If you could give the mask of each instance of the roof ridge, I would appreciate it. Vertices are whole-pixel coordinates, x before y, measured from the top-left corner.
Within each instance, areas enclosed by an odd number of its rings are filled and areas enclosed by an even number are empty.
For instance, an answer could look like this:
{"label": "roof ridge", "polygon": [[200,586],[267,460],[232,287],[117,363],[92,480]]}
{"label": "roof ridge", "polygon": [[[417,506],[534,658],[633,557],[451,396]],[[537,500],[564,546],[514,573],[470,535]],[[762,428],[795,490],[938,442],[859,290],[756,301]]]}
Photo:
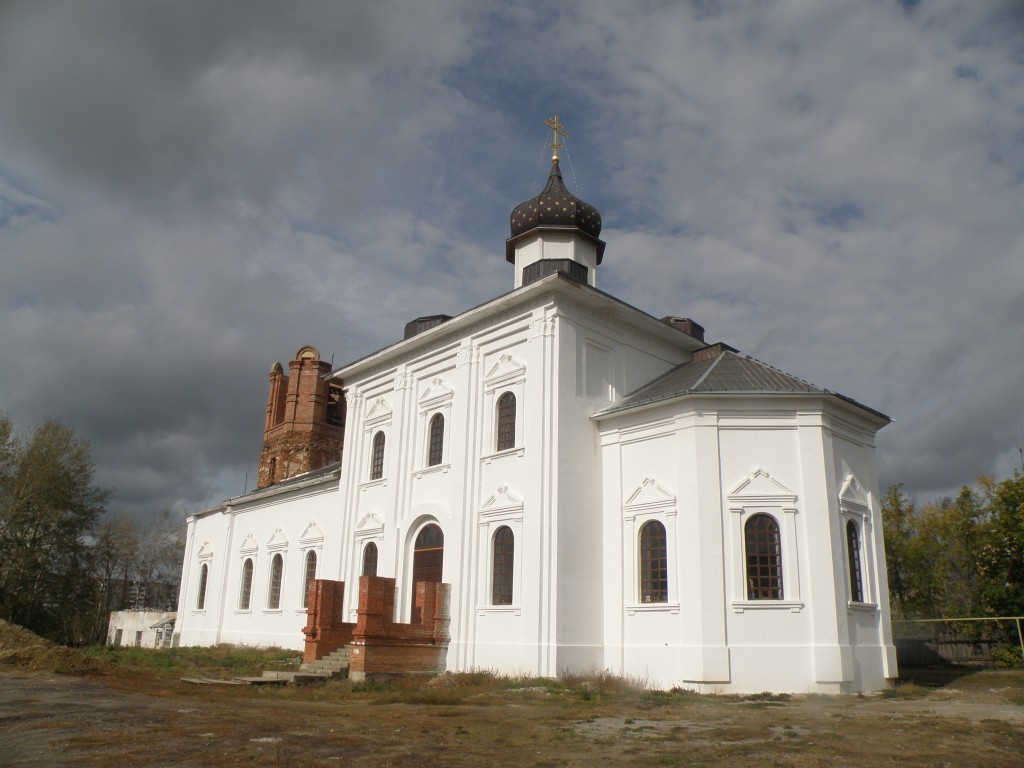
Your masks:
{"label": "roof ridge", "polygon": [[691,385],[687,391],[695,392],[709,375],[717,366],[726,354],[728,354],[728,351],[723,351],[722,353],[714,357],[711,363],[700,377]]}

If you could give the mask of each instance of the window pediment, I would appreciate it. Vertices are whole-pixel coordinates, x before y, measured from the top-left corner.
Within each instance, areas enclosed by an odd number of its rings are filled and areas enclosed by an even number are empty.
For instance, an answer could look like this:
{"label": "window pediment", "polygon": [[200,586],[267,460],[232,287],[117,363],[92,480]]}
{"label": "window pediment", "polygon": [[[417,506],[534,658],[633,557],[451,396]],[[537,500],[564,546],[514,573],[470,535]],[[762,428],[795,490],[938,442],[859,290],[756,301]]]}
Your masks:
{"label": "window pediment", "polygon": [[761,468],[757,468],[727,495],[730,502],[745,505],[767,504],[774,505],[785,503],[794,504],[798,497],[783,484]]}
{"label": "window pediment", "polygon": [[370,512],[363,516],[356,525],[356,534],[360,536],[378,535],[384,532],[385,522],[381,516],[374,512]]}
{"label": "window pediment", "polygon": [[299,540],[301,544],[322,542],[324,535],[322,531],[315,521],[310,521],[301,535]]}
{"label": "window pediment", "polygon": [[495,493],[488,498],[481,507],[481,517],[508,516],[522,513],[523,507],[523,500],[508,490],[508,486],[502,485],[497,487]]}
{"label": "window pediment", "polygon": [[421,413],[439,408],[449,403],[453,399],[454,391],[444,381],[441,377],[435,377],[426,388],[419,399],[418,404]]}
{"label": "window pediment", "polygon": [[286,533],[280,528],[276,528],[267,545],[268,550],[279,550],[287,547],[289,542]]}
{"label": "window pediment", "polygon": [[855,477],[851,473],[846,479],[839,494],[840,508],[841,510],[853,511],[865,514],[869,511],[868,499],[867,492]]}
{"label": "window pediment", "polygon": [[252,533],[249,533],[242,543],[239,549],[239,553],[243,555],[257,553],[259,546],[257,541]]}
{"label": "window pediment", "polygon": [[200,548],[197,554],[197,558],[201,560],[205,560],[213,557],[213,548],[211,542],[207,539]]}
{"label": "window pediment", "polygon": [[510,354],[506,353],[501,356],[496,364],[489,370],[484,379],[485,386],[488,390],[507,385],[525,377],[525,366]]}
{"label": "window pediment", "polygon": [[651,509],[676,508],[676,496],[651,477],[646,477],[624,502],[624,510],[633,513]]}
{"label": "window pediment", "polygon": [[387,422],[391,419],[393,411],[388,401],[383,397],[377,397],[371,404],[365,418],[365,424],[367,428],[371,428]]}

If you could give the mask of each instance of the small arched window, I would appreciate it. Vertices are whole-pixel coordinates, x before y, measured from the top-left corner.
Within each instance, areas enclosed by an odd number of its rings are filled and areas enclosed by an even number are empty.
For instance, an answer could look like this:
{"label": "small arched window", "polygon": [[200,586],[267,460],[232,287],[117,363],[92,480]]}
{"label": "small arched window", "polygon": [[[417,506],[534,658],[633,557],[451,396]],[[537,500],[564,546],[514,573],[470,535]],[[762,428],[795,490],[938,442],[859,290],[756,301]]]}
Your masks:
{"label": "small arched window", "polygon": [[305,560],[302,597],[302,607],[308,607],[308,598],[310,586],[316,577],[317,556],[315,550],[308,550]]}
{"label": "small arched window", "polygon": [[204,563],[201,567],[199,581],[199,585],[196,605],[196,609],[201,610],[205,609],[205,600],[208,577],[208,566]]}
{"label": "small arched window", "polygon": [[783,586],[780,529],[778,523],[772,516],[765,514],[754,514],[745,525],[745,542],[747,589],[747,600],[783,600]]}
{"label": "small arched window", "polygon": [[511,605],[513,600],[514,534],[508,526],[501,526],[495,533],[493,542],[492,577],[492,605]]}
{"label": "small arched window", "polygon": [[376,576],[378,563],[378,548],[374,542],[370,542],[365,546],[363,554],[362,575],[367,576]]}
{"label": "small arched window", "polygon": [[278,553],[273,556],[271,564],[271,570],[267,609],[280,609],[280,604],[281,590],[283,574],[283,559],[282,554]]}
{"label": "small arched window", "polygon": [[667,540],[665,526],[660,521],[649,521],[642,526],[639,537],[640,559],[640,602],[645,603],[663,603],[668,601],[668,581]]}
{"label": "small arched window", "polygon": [[247,558],[243,564],[241,584],[240,586],[239,607],[240,610],[250,610],[254,564],[251,558]]}
{"label": "small arched window", "polygon": [[499,399],[497,405],[497,431],[496,450],[500,451],[514,448],[516,444],[515,428],[516,424],[516,398],[512,392],[505,392]]}
{"label": "small arched window", "polygon": [[851,602],[864,602],[864,596],[861,563],[861,551],[860,534],[857,524],[853,521],[848,521],[846,528],[851,596]]}
{"label": "small arched window", "polygon": [[444,418],[442,414],[438,413],[431,418],[429,425],[429,434],[428,466],[433,466],[441,464],[443,459],[444,423]]}
{"label": "small arched window", "polygon": [[374,480],[382,478],[383,474],[385,443],[385,436],[382,431],[378,431],[373,438],[371,457],[371,462],[370,479]]}

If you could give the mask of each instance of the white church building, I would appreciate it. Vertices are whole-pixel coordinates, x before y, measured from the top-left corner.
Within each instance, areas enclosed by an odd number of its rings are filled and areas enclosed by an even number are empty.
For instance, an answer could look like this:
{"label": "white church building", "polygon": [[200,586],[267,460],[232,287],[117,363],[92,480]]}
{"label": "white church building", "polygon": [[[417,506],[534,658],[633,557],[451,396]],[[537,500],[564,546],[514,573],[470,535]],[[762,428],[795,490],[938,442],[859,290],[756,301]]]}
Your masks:
{"label": "white church building", "polygon": [[[599,212],[567,191],[560,174],[556,129],[551,173],[543,192],[514,209],[505,257],[515,266],[513,290],[454,317],[440,315],[410,321],[403,340],[332,371],[313,347],[302,347],[288,368],[273,366],[258,489],[189,518],[175,641],[182,645],[233,643],[303,648],[308,580],[331,579],[355,585],[363,574],[395,578],[395,621],[410,621],[416,581],[450,584],[448,669],[551,676],[604,670],[655,684],[716,692],[857,692],[883,689],[897,673],[890,623],[874,439],[888,417],[843,395],[810,384],[719,343],[705,343],[703,327],[686,318],[653,316],[597,289],[597,275],[605,253]],[[345,621],[355,621],[357,589],[345,592]]]}

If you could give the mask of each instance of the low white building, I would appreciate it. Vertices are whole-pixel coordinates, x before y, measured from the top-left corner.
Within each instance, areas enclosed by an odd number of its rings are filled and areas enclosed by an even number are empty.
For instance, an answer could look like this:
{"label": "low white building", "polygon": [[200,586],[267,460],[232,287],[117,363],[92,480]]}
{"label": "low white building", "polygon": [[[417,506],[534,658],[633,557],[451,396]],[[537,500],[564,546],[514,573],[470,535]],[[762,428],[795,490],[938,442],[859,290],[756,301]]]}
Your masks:
{"label": "low white building", "polygon": [[443,581],[451,585],[449,669],[549,675],[598,670],[644,678],[653,684],[723,692],[792,691],[851,692],[881,689],[897,673],[890,626],[874,439],[887,417],[842,395],[813,386],[721,344],[705,343],[700,325],[678,317],[656,318],[596,289],[596,275],[604,256],[599,213],[564,188],[556,155],[545,191],[514,209],[505,257],[514,265],[514,290],[455,317],[420,318],[408,325],[404,340],[331,372],[311,347],[300,349],[287,377],[278,365],[272,371],[260,489],[189,518],[177,630],[182,646],[228,642],[302,648],[306,581],[313,577],[346,581],[346,619],[355,620],[357,577],[365,573],[396,578],[396,620],[409,621],[414,581]]}
{"label": "low white building", "polygon": [[131,610],[111,611],[108,626],[107,644],[115,646],[130,646],[150,648],[168,647],[171,643],[175,625],[176,613],[166,611]]}

